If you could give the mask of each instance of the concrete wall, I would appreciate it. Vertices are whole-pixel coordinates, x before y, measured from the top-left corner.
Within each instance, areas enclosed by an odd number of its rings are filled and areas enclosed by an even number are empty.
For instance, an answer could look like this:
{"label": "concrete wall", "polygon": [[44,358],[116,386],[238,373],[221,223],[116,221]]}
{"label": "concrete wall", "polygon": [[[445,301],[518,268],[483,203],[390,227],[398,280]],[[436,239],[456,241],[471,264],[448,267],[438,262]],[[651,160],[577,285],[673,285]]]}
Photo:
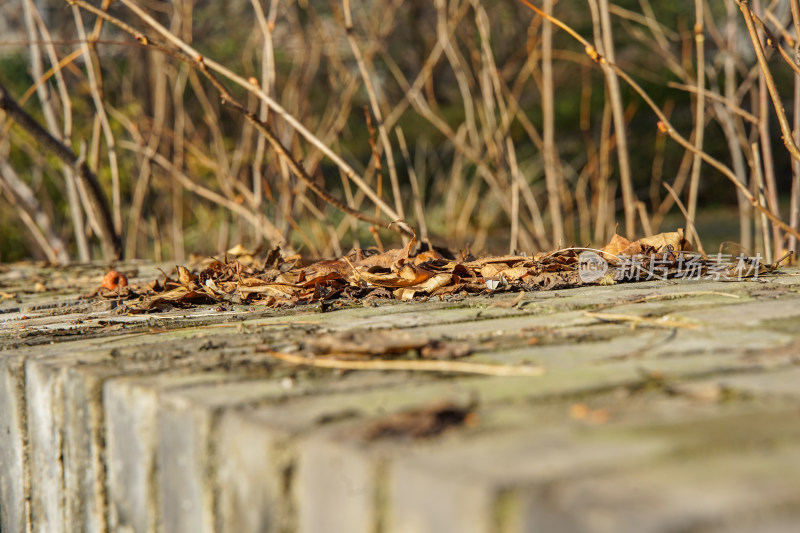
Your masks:
{"label": "concrete wall", "polygon": [[[0,304],[0,523],[3,532],[212,532],[390,533],[565,531],[790,530],[800,517],[800,424],[796,424],[800,388],[797,277],[787,277],[758,288],[746,283],[677,285],[647,283],[529,295],[517,306],[494,305],[512,301],[515,295],[358,308],[326,313],[212,308],[147,315],[120,316],[59,295],[48,309],[44,295]],[[397,372],[345,372],[297,367],[277,361],[260,348],[293,349],[312,336],[350,334],[399,335],[398,327],[413,338],[466,342],[476,349],[470,360],[511,365],[532,362],[547,366],[544,376],[504,378]],[[478,402],[469,423],[421,440],[399,433],[392,438],[371,439],[368,429],[397,415],[444,401],[463,406]],[[615,316],[666,317],[692,327],[668,329],[600,320],[586,313],[616,300]],[[676,297],[641,301],[656,290]],[[0,272],[0,288],[12,285]]]}

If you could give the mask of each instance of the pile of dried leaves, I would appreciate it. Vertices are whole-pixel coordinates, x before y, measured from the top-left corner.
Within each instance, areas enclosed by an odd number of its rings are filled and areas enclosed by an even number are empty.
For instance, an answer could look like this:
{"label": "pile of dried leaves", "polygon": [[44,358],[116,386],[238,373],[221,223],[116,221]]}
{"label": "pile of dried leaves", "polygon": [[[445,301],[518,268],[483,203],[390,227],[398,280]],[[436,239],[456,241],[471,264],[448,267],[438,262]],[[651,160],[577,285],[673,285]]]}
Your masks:
{"label": "pile of dried leaves", "polygon": [[[359,250],[339,259],[305,263],[300,256],[283,257],[278,247],[261,260],[240,246],[230,250],[223,260],[212,259],[194,271],[179,265],[174,274],[145,285],[131,285],[116,271],[109,272],[95,295],[103,298],[126,300],[125,312],[149,312],[206,303],[258,304],[273,307],[285,307],[330,300],[357,300],[373,298],[391,298],[405,300],[435,297],[443,298],[453,294],[516,290],[533,291],[615,282],[610,276],[587,282],[579,271],[579,254],[588,249],[573,247],[527,257],[523,255],[494,256],[477,259],[470,256],[430,250],[412,255],[415,238],[404,247],[381,253]],[[617,234],[603,250],[596,250],[612,268],[625,262],[627,257],[640,257],[638,264],[646,268],[647,259],[659,265],[658,277],[675,277],[684,261],[683,253],[692,250],[681,229],[630,242]],[[713,259],[701,258],[695,262],[702,270],[711,268]]]}

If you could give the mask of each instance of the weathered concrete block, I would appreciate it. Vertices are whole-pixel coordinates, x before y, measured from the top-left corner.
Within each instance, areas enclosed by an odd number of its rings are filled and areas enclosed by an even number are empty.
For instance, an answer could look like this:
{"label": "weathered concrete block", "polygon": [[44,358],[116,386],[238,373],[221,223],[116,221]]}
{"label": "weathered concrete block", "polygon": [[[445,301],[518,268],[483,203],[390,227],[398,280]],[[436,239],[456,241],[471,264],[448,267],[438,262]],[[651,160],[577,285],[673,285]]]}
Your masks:
{"label": "weathered concrete block", "polygon": [[[393,458],[388,467],[388,508],[387,531],[394,533],[426,533],[447,530],[480,533],[495,531],[570,531],[569,522],[551,514],[547,509],[545,499],[537,500],[530,495],[543,493],[548,483],[561,478],[579,477],[593,472],[645,463],[670,450],[666,439],[654,438],[631,441],[611,435],[601,435],[587,439],[578,432],[552,427],[551,422],[501,435],[483,434],[480,438],[446,439]],[[509,496],[511,489],[527,488],[526,513],[538,504],[535,526],[520,528],[520,507]]]}
{"label": "weathered concrete block", "polygon": [[153,533],[156,529],[156,500],[155,487],[156,461],[155,457],[157,398],[154,391],[129,380],[120,379],[107,382],[103,389],[104,418],[106,430],[106,451],[109,530],[114,531],[129,531],[133,533]]}
{"label": "weathered concrete block", "polygon": [[[159,407],[160,433],[159,464],[173,464],[160,478],[165,531],[199,531],[198,527],[221,532],[229,531],[237,533],[291,531],[293,504],[284,485],[290,484],[294,463],[289,440],[289,432],[280,426],[262,423],[240,413],[254,404],[265,405],[284,399],[288,393],[277,378],[247,379],[247,374],[227,375],[225,381],[165,392]],[[177,511],[177,505],[198,510],[194,518]],[[199,516],[205,517],[201,523],[196,522]]]}
{"label": "weathered concrete block", "polygon": [[[114,531],[127,529],[137,533],[160,531],[200,531],[204,528],[213,528],[213,516],[208,495],[207,471],[209,432],[213,411],[178,399],[164,400],[171,389],[189,390],[210,383],[218,384],[241,378],[241,374],[221,372],[203,372],[198,374],[168,373],[110,379],[103,386],[104,417],[106,430],[106,451],[109,527]],[[200,523],[202,529],[191,529]],[[187,488],[197,480],[198,485]]]}
{"label": "weathered concrete block", "polygon": [[296,492],[298,504],[298,533],[368,533],[376,530],[379,518],[378,499],[378,471],[380,463],[369,451],[324,438],[318,439],[311,437],[300,442],[296,486]]}
{"label": "weathered concrete block", "polygon": [[101,373],[87,366],[64,368],[64,388],[65,416],[63,434],[63,439],[66,444],[63,462],[65,499],[65,517],[72,531],[90,533],[103,533],[107,531],[106,481],[105,454],[106,433],[103,420],[102,385],[109,372]]}
{"label": "weathered concrete block", "polygon": [[[363,407],[370,412],[379,412],[396,404],[408,405],[420,400],[410,398],[404,388],[407,381],[401,376],[365,373],[351,375],[328,381],[313,379],[294,383],[287,388],[280,378],[247,379],[238,381],[235,374],[221,375],[218,382],[168,388],[166,378],[161,378],[158,412],[158,480],[163,531],[203,530],[213,526],[216,531],[251,532],[295,531],[298,521],[295,509],[305,505],[305,494],[299,495],[297,474],[301,469],[294,443],[316,429],[322,420],[351,419],[356,408]],[[450,383],[427,380],[429,390],[420,392],[423,397],[440,397],[443,391],[454,391]],[[191,508],[193,513],[180,512]]]}
{"label": "weathered concrete block", "polygon": [[[63,438],[66,444],[63,462],[66,518],[75,531],[102,532],[108,529],[107,487],[109,483],[105,461],[107,444],[103,395],[103,387],[106,380],[125,377],[145,383],[149,380],[153,382],[169,381],[167,377],[158,378],[168,369],[199,367],[207,365],[206,359],[217,360],[217,355],[212,351],[201,352],[201,357],[183,357],[183,353],[177,350],[153,357],[147,345],[141,346],[142,339],[138,339],[138,344],[132,345],[130,340],[123,337],[104,345],[117,348],[113,355],[109,349],[97,349],[81,353],[79,364],[69,364],[65,361],[51,361],[52,365],[63,364],[64,379],[65,421]],[[175,331],[163,336],[153,335],[145,339],[151,346],[158,346],[165,336],[174,339]],[[185,383],[188,378],[184,375],[175,381]],[[199,346],[203,341],[196,341],[194,345]],[[200,380],[208,379],[201,375]]]}
{"label": "weathered concrete block", "polygon": [[732,305],[721,305],[711,309],[681,311],[676,315],[719,327],[733,327],[754,326],[767,324],[771,321],[800,316],[800,298],[787,296],[779,300],[753,301],[740,303]]}
{"label": "weathered concrete block", "polygon": [[31,522],[33,531],[58,533],[65,530],[63,469],[62,464],[64,445],[62,436],[64,424],[63,377],[58,368],[51,367],[44,361],[29,359],[26,363],[26,393],[28,416],[28,430],[30,461],[30,472]]}
{"label": "weathered concrete block", "polygon": [[91,360],[88,355],[82,357],[81,364],[64,368],[65,380],[65,421],[63,438],[66,444],[63,464],[67,519],[75,531],[103,532],[108,528],[107,519],[109,512],[107,505],[108,497],[107,490],[109,483],[106,463],[108,442],[116,437],[108,436],[106,421],[103,388],[106,381],[124,377],[146,379],[141,376],[158,370],[138,361],[111,357],[106,352]]}
{"label": "weathered concrete block", "polygon": [[160,497],[158,503],[161,518],[159,530],[165,533],[210,533],[214,531],[213,501],[213,490],[210,476],[211,472],[212,451],[209,446],[213,413],[208,409],[190,403],[179,397],[161,398],[157,414],[158,432],[156,481],[158,485]]}
{"label": "weathered concrete block", "polygon": [[486,482],[487,480],[452,471],[432,471],[427,468],[415,468],[406,465],[392,467],[390,498],[389,502],[390,516],[388,530],[393,533],[436,533],[444,531],[457,531],[461,533],[488,533],[493,530],[495,500],[499,489]]}
{"label": "weathered concrete block", "polygon": [[[315,393],[324,394],[328,388],[319,384],[299,385],[288,391],[278,378],[246,379],[247,374],[218,375],[218,382],[163,390],[158,407],[159,433],[158,455],[160,504],[164,531],[234,531],[239,533],[290,530],[295,520],[293,513],[294,504],[289,493],[295,468],[291,439],[294,434],[312,425],[312,418],[298,413],[292,421],[247,416],[251,405],[271,405],[291,397]],[[335,388],[345,390],[382,382],[397,384],[396,380],[368,377],[329,384]]]}
{"label": "weathered concrete block", "polygon": [[[96,356],[91,349],[76,341],[68,353],[62,345],[50,345],[33,349],[24,349],[0,358],[0,392],[3,405],[8,405],[9,409],[0,409],[0,417],[7,430],[0,432],[0,447],[3,458],[2,473],[9,473],[2,486],[2,527],[9,531],[25,531],[29,526],[36,530],[59,530],[64,522],[70,525],[69,531],[84,531],[82,527],[72,521],[69,506],[83,495],[65,491],[65,483],[71,463],[69,457],[82,445],[73,443],[66,432],[70,412],[66,401],[72,389],[65,385],[65,372],[79,360],[86,360]],[[87,405],[81,404],[79,409],[86,411]],[[31,503],[35,509],[31,518]]]}
{"label": "weathered concrete block", "polygon": [[546,514],[565,526],[563,530],[597,533],[637,533],[645,530],[660,533],[701,530],[716,531],[730,531],[737,523],[749,523],[748,531],[773,531],[765,527],[775,520],[775,510],[781,508],[797,510],[800,500],[800,448],[775,450],[767,456],[762,451],[742,451],[711,456],[700,455],[654,463],[645,468],[616,470],[598,475],[587,475],[560,480],[551,484],[546,493],[523,491],[519,495],[524,501],[519,522],[522,531],[532,531],[539,527],[542,505],[546,504]]}
{"label": "weathered concrete block", "polygon": [[76,340],[69,345],[72,349],[67,351],[64,345],[53,345],[44,350],[31,351],[26,361],[27,412],[32,506],[32,525],[34,530],[52,531],[62,527],[67,531],[86,532],[102,532],[107,530],[105,502],[104,430],[102,418],[101,385],[104,378],[123,371],[109,364],[109,350]]}
{"label": "weathered concrete block", "polygon": [[294,504],[287,492],[292,486],[295,464],[294,457],[287,436],[235,410],[228,410],[220,414],[214,447],[216,454],[216,485],[219,489],[216,504],[216,530],[220,533],[263,533],[292,530]]}
{"label": "weathered concrete block", "polygon": [[22,356],[7,353],[0,355],[0,418],[0,531],[23,532],[28,530],[30,510],[29,501],[29,492],[30,488],[27,456],[27,414],[25,404],[25,383],[24,360]]}
{"label": "weathered concrete block", "polygon": [[[718,384],[725,390],[765,397],[774,396],[784,396],[794,398],[800,398],[800,368],[784,368],[775,372],[755,373],[732,376],[725,376],[717,380]],[[797,355],[787,351],[786,356],[796,359]]]}

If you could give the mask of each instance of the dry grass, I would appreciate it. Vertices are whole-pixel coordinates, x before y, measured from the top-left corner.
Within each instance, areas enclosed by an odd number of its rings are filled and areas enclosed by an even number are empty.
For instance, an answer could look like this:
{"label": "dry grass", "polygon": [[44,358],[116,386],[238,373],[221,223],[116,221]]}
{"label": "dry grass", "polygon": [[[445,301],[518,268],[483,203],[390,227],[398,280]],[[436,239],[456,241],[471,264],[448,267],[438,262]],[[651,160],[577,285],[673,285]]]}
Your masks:
{"label": "dry grass", "polygon": [[[255,0],[200,7],[189,1],[52,2],[59,16],[48,20],[32,0],[10,0],[8,21],[18,38],[0,43],[0,74],[5,102],[14,102],[75,156],[66,163],[6,105],[0,126],[0,248],[8,259],[30,256],[61,262],[114,256],[111,235],[121,236],[126,256],[182,259],[190,252],[217,253],[236,243],[286,246],[314,256],[340,255],[352,247],[389,244],[415,229],[421,240],[456,248],[538,251],[568,244],[605,243],[617,227],[630,238],[663,230],[664,218],[683,211],[689,236],[702,247],[693,222],[706,204],[738,204],[738,240],[745,251],[775,258],[795,249],[800,205],[800,10],[797,0],[736,4],[695,0],[692,10],[640,2],[588,1],[588,10],[578,10],[548,0],[532,3],[508,0],[489,4],[474,0],[331,2]],[[109,216],[104,217],[79,169],[82,162],[100,179]],[[31,82],[20,80],[9,66],[13,53],[25,54]]]}

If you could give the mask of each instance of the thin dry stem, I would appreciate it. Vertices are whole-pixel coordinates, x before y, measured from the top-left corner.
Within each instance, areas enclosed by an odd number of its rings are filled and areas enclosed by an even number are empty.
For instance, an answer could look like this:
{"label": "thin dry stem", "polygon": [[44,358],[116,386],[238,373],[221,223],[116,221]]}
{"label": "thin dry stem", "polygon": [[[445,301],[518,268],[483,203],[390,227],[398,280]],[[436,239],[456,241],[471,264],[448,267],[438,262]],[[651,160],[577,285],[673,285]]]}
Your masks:
{"label": "thin dry stem", "polygon": [[427,224],[425,218],[425,212],[424,203],[420,189],[418,177],[414,168],[407,145],[406,140],[401,128],[397,127],[395,131],[398,141],[409,175],[409,180],[412,191],[412,199],[420,234],[419,233],[420,242],[429,243],[429,238]]}
{"label": "thin dry stem", "polygon": [[690,181],[687,213],[687,229],[690,235],[696,234],[695,225],[702,159],[699,154],[702,152],[705,129],[705,96],[704,92],[706,75],[705,68],[705,56],[703,12],[703,5],[701,0],[695,0],[695,17],[694,34],[695,38],[697,71],[696,76],[696,96],[695,107],[694,156]]}
{"label": "thin dry stem", "polygon": [[697,329],[698,325],[672,320],[666,320],[662,318],[657,319],[635,315],[618,314],[599,312],[586,312],[585,316],[603,321],[622,322],[630,322],[632,327],[636,327],[640,325],[645,325],[653,327],[675,329]]}
{"label": "thin dry stem", "polygon": [[264,352],[282,361],[295,365],[310,366],[320,368],[351,370],[411,371],[417,371],[447,373],[461,373],[494,376],[506,376],[527,377],[540,376],[544,374],[544,368],[540,366],[519,366],[486,364],[458,361],[436,360],[358,360],[336,359],[332,355],[345,356],[349,354],[333,354],[328,357],[310,357],[280,352],[263,348]]}
{"label": "thin dry stem", "polygon": [[77,6],[72,5],[72,10],[85,60],[87,77],[96,112],[102,126],[102,129],[108,152],[109,164],[112,181],[112,218],[115,232],[120,235],[122,228],[121,199],[119,170],[114,137],[100,92],[99,83],[99,71],[95,67],[93,55],[89,48],[89,40],[86,34],[80,12]]}
{"label": "thin dry stem", "polygon": [[400,189],[393,152],[381,110],[371,76],[355,36],[349,0],[342,0],[345,19],[345,30],[352,50],[360,71],[369,100],[372,112],[376,119],[379,135],[386,159],[395,203],[395,209],[400,220],[405,218]]}
{"label": "thin dry stem", "polygon": [[[796,231],[800,225],[800,161],[792,159],[792,167],[793,171],[790,206],[790,226]],[[800,75],[794,75],[793,114],[794,138],[796,144],[800,145]],[[796,65],[800,65],[800,0],[790,0],[791,13],[796,36],[794,54],[794,61]],[[789,236],[788,250],[794,253],[791,259],[793,263],[797,263],[797,238],[793,234]]]}
{"label": "thin dry stem", "polygon": [[[664,182],[663,185],[668,191],[686,219],[688,220],[689,216],[688,210],[687,210],[677,193],[668,183]],[[693,225],[690,230],[692,232],[691,237],[701,254],[705,256],[706,254],[701,241],[695,227]]]}
{"label": "thin dry stem", "polygon": [[[626,232],[631,239],[636,233],[636,205],[637,201],[634,191],[628,149],[626,127],[621,94],[617,77],[613,71],[607,68],[601,63],[606,80],[611,106],[615,133],[617,140],[617,151],[624,210]],[[612,29],[608,7],[608,0],[599,0],[599,12],[604,56],[610,63],[614,64],[614,47]]]}
{"label": "thin dry stem", "polygon": [[[565,235],[561,207],[560,192],[563,175],[561,171],[558,153],[555,141],[555,102],[553,82],[552,51],[552,25],[548,19],[542,26],[541,56],[542,84],[541,94],[543,119],[543,142],[544,170],[546,181],[548,200],[548,207],[552,228],[552,241],[558,245],[564,242]],[[552,13],[555,0],[545,0],[543,5],[544,13]]]}
{"label": "thin dry stem", "polygon": [[[767,203],[765,189],[765,181],[762,169],[762,160],[758,143],[753,142],[751,146],[753,161],[753,172],[756,178],[755,185],[757,186],[758,196],[761,205],[765,210],[767,207]],[[762,232],[763,243],[765,258],[769,262],[773,261],[772,248],[770,238],[769,225],[766,215],[762,212],[760,218],[760,224]]]}

